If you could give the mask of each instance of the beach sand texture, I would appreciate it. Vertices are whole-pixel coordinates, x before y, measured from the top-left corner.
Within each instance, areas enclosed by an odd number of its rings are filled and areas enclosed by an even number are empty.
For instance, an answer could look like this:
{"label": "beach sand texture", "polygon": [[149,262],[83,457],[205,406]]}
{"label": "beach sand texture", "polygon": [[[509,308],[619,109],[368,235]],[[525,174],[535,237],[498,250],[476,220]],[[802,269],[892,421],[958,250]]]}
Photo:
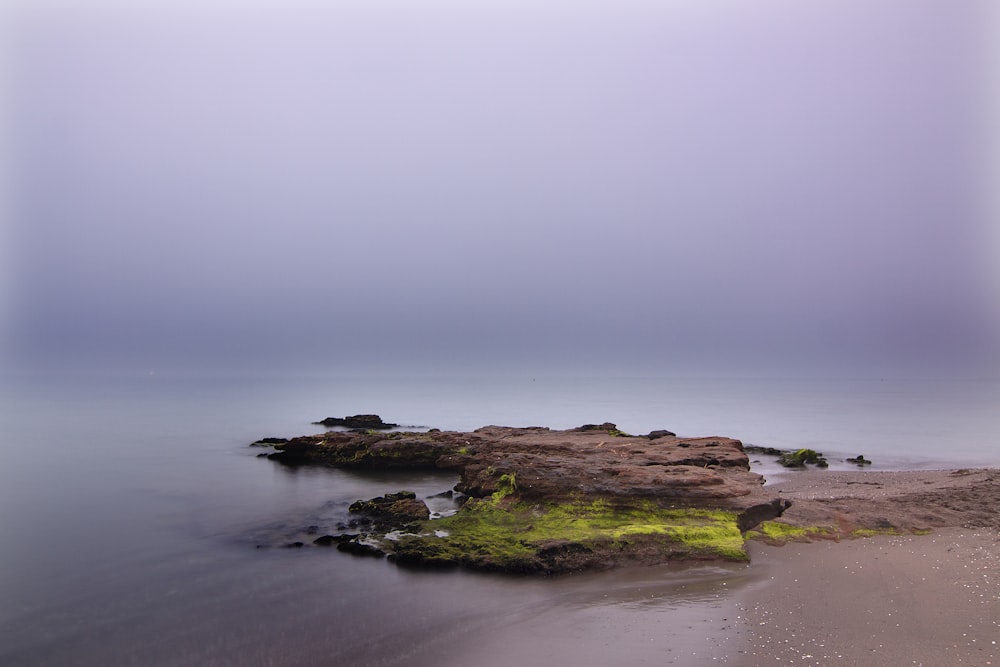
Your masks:
{"label": "beach sand texture", "polygon": [[731,663],[750,666],[783,664],[808,665],[1000,665],[1000,534],[991,529],[946,528],[924,536],[882,536],[845,541],[790,544],[783,547],[752,544],[751,555],[764,580],[746,589],[741,605],[745,645]]}
{"label": "beach sand texture", "polygon": [[747,643],[730,661],[742,665],[1000,665],[1000,494],[1000,471],[992,469],[944,471],[827,473],[818,470],[790,475],[774,486],[794,502],[787,514],[788,522],[805,524],[832,519],[845,531],[879,522],[915,529],[932,529],[930,535],[886,535],[849,540],[790,543],[783,546],[751,543],[751,559],[761,581],[744,588],[740,631]]}
{"label": "beach sand texture", "polygon": [[[786,517],[790,523],[828,522],[849,534],[858,527],[886,522],[931,533],[828,538],[780,545],[750,540],[751,564],[726,576],[728,593],[708,592],[704,597],[674,604],[669,615],[623,602],[576,609],[498,628],[441,657],[441,665],[479,664],[488,667],[515,664],[552,664],[559,660],[587,667],[610,664],[638,666],[669,665],[699,666],[722,664],[752,667],[774,665],[929,666],[940,667],[959,665],[1000,666],[1000,515],[1000,471],[993,469],[904,472],[840,472],[813,470],[789,473],[772,486],[794,502]],[[661,604],[669,607],[672,593],[664,591]],[[642,578],[641,567],[632,576]]]}

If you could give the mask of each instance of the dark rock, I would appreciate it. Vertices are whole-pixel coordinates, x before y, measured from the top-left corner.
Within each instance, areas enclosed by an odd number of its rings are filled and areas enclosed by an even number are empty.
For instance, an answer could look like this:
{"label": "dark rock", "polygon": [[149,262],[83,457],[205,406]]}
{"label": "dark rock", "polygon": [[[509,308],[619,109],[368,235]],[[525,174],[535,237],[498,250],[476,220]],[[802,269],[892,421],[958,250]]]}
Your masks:
{"label": "dark rock", "polygon": [[285,548],[302,548],[304,545],[304,543],[300,541],[296,541],[291,543],[285,544]]}
{"label": "dark rock", "polygon": [[468,444],[475,438],[468,433],[464,439],[458,439],[461,434],[449,433],[434,434],[402,432],[381,433],[365,431],[358,433],[329,431],[324,434],[294,438],[285,443],[275,446],[276,453],[271,456],[279,462],[288,465],[319,464],[338,467],[375,468],[385,469],[398,468],[409,469],[447,467],[440,464],[442,457],[470,450]]}
{"label": "dark rock", "polygon": [[677,435],[671,431],[665,430],[656,430],[650,432],[646,437],[651,440],[652,440],[664,437],[673,437]]}
{"label": "dark rock", "polygon": [[352,429],[356,429],[365,430],[369,429],[378,430],[385,430],[398,427],[398,424],[383,422],[380,416],[373,414],[347,416],[343,418],[329,417],[317,422],[312,423],[329,427],[333,427],[337,426]]}
{"label": "dark rock", "polygon": [[443,498],[452,499],[455,495],[453,490],[448,490],[431,496],[429,497],[434,498]]}
{"label": "dark rock", "polygon": [[258,440],[250,444],[249,446],[271,446],[284,443],[289,440],[285,438],[270,437],[266,437]]}
{"label": "dark rock", "polygon": [[365,501],[361,499],[350,505],[349,512],[365,514],[378,526],[383,527],[399,528],[414,522],[427,520],[430,516],[430,511],[423,500],[416,499],[414,492],[402,491]]}
{"label": "dark rock", "polygon": [[744,450],[748,453],[769,455],[770,456],[780,456],[787,453],[783,450],[771,447],[749,445],[745,445]]}
{"label": "dark rock", "polygon": [[306,534],[313,535],[317,533],[319,529],[319,527],[315,525],[309,525],[306,530]]}
{"label": "dark rock", "polygon": [[787,508],[791,506],[791,501],[780,498],[775,498],[768,502],[752,506],[743,511],[737,518],[737,523],[741,532],[745,532],[752,529],[761,523],[781,516]]}
{"label": "dark rock", "polygon": [[585,424],[572,430],[578,432],[601,431],[609,432],[612,431],[617,431],[617,425],[610,422],[606,422],[598,425],[592,424]]}
{"label": "dark rock", "polygon": [[359,534],[343,534],[339,535],[324,535],[314,540],[313,543],[319,546],[330,546],[334,544],[346,543],[359,538]]}
{"label": "dark rock", "polygon": [[379,548],[366,543],[355,540],[337,543],[337,550],[360,556],[367,556],[380,558],[385,556],[385,552]]}
{"label": "dark rock", "polygon": [[845,459],[846,462],[853,463],[861,467],[872,464],[871,460],[867,460],[861,453],[857,457],[853,458],[849,458]]}
{"label": "dark rock", "polygon": [[778,459],[778,463],[786,467],[804,467],[808,462],[822,468],[828,467],[828,462],[823,458],[823,454],[810,449],[803,448],[792,452],[785,452],[780,455]]}

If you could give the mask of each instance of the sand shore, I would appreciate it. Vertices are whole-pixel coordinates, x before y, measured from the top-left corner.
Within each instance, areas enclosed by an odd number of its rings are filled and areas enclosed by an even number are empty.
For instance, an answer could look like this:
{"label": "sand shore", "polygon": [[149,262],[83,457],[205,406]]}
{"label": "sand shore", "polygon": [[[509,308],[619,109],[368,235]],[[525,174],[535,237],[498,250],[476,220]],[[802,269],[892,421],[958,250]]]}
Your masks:
{"label": "sand shore", "polygon": [[858,471],[806,471],[786,474],[774,487],[794,502],[786,520],[804,525],[827,522],[848,535],[860,527],[882,524],[932,532],[769,544],[756,540],[749,542],[750,565],[732,566],[701,579],[688,579],[669,566],[617,570],[610,573],[556,579],[551,585],[573,591],[571,600],[553,603],[542,612],[526,609],[521,619],[492,619],[488,629],[469,632],[469,640],[454,642],[432,662],[442,665],[574,664],[588,667],[611,664],[630,666],[727,664],[748,667],[771,665],[1000,665],[1000,470],[889,472]]}
{"label": "sand shore", "polygon": [[766,579],[742,592],[740,633],[746,643],[729,662],[749,666],[784,664],[807,665],[1000,665],[1000,535],[993,529],[947,528],[925,536],[873,537],[838,543],[824,542],[779,546],[751,545],[754,565]]}
{"label": "sand shore", "polygon": [[808,523],[830,514],[846,530],[875,521],[933,531],[925,536],[910,534],[773,546],[757,542],[750,545],[752,567],[761,578],[742,589],[738,595],[741,612],[737,632],[744,644],[725,660],[736,665],[1000,665],[1000,470],[829,473],[818,470],[791,475],[775,486],[794,503],[788,514],[789,521]]}

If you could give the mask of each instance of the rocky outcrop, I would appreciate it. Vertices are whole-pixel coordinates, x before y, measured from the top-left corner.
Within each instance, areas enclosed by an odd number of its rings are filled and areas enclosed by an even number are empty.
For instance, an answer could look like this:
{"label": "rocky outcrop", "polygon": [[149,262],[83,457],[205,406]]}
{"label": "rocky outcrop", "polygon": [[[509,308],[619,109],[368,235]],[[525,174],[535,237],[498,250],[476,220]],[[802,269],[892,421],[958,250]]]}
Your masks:
{"label": "rocky outcrop", "polygon": [[454,489],[470,497],[454,516],[431,520],[426,505],[411,494],[394,494],[353,504],[350,511],[363,513],[366,533],[348,538],[331,537],[325,543],[358,553],[382,548],[401,564],[433,566],[454,565],[515,572],[555,572],[636,562],[648,563],[680,558],[746,558],[741,533],[780,515],[789,504],[761,485],[764,479],[752,472],[741,441],[722,437],[684,438],[658,430],[647,436],[631,436],[607,422],[559,432],[542,427],[516,428],[490,425],[471,432],[399,432],[385,433],[332,431],[276,443],[270,458],[283,464],[396,469],[434,468],[455,471],[460,479]]}
{"label": "rocky outcrop", "polygon": [[383,422],[380,416],[373,414],[364,414],[349,416],[343,418],[329,417],[317,422],[312,423],[329,427],[342,427],[350,429],[363,429],[386,430],[399,427],[398,424]]}
{"label": "rocky outcrop", "polygon": [[273,446],[277,444],[282,444],[288,441],[288,438],[266,437],[253,442],[250,446],[265,447]]}
{"label": "rocky outcrop", "polygon": [[782,453],[776,461],[784,467],[795,468],[804,468],[807,463],[815,465],[821,468],[828,468],[829,464],[822,454],[811,449],[801,449]]}
{"label": "rocky outcrop", "polygon": [[777,521],[768,521],[759,527],[767,537],[779,541],[789,538],[824,539],[839,539],[880,534],[904,534],[929,532],[937,528],[955,526],[1000,530],[1000,514],[996,510],[1000,495],[1000,469],[960,469],[955,470],[899,471],[872,472],[868,471],[832,471],[806,470],[790,476],[769,487],[792,503]]}
{"label": "rocky outcrop", "polygon": [[376,527],[385,527],[390,530],[395,529],[417,522],[426,520],[430,518],[430,512],[425,502],[416,498],[413,492],[403,491],[364,501],[360,499],[349,507],[349,512],[366,515]]}

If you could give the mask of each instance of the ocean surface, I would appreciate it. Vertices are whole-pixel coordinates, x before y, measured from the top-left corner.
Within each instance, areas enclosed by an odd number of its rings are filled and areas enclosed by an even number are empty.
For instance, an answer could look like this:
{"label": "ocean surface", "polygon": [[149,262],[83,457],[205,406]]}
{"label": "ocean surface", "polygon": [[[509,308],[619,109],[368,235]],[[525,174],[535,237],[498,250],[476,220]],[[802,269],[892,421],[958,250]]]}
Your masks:
{"label": "ocean surface", "polygon": [[[844,457],[864,454],[879,469],[1000,466],[1000,383],[994,381],[762,380],[497,376],[375,377],[147,376],[20,377],[0,379],[0,665],[491,665],[513,660],[526,664],[711,664],[730,655],[722,640],[731,624],[733,592],[754,584],[752,565],[678,565],[549,578],[514,578],[462,572],[416,572],[318,547],[284,548],[285,543],[309,539],[310,525],[325,533],[346,516],[349,502],[405,488],[425,497],[450,488],[458,478],[447,474],[379,474],[320,469],[289,469],[261,457],[248,443],[265,436],[293,436],[322,430],[309,423],[330,416],[372,412],[405,426],[465,430],[489,424],[562,428],[609,420],[632,434],[663,428],[682,434],[738,437],[748,444],[821,450],[839,468]],[[764,460],[756,466],[768,477],[779,473]]]}

